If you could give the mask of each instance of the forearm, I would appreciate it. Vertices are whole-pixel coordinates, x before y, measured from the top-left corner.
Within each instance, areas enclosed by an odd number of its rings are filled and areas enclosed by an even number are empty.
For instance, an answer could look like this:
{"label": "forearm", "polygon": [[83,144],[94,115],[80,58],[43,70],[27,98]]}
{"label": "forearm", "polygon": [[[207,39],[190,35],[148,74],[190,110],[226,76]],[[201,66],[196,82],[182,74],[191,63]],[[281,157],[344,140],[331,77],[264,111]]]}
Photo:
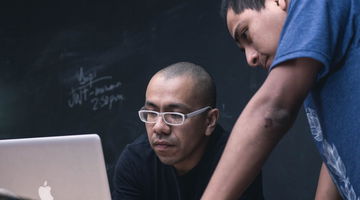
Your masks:
{"label": "forearm", "polygon": [[315,200],[340,200],[342,199],[338,192],[338,191],[330,176],[327,168],[325,164],[323,162],[321,169],[318,184],[316,193]]}
{"label": "forearm", "polygon": [[261,168],[267,157],[281,138],[287,131],[292,124],[305,98],[315,79],[317,71],[321,68],[320,64],[310,59],[300,59],[289,62],[283,64],[283,67],[279,67],[272,70],[263,85],[250,101],[241,114],[233,129],[221,159],[215,171],[203,196],[202,200],[217,199],[215,200],[236,199],[241,195],[254,178]]}
{"label": "forearm", "polygon": [[[243,193],[259,172],[263,164],[271,151],[281,138],[291,124],[292,119],[296,114],[294,113],[292,117],[288,114],[278,121],[274,116],[279,115],[279,112],[284,112],[281,110],[275,110],[270,106],[268,107],[263,105],[259,107],[259,104],[253,99],[244,110],[236,123],[233,129],[221,159],[205,193],[202,199],[237,199]],[[279,121],[288,121],[284,122],[279,123]]]}

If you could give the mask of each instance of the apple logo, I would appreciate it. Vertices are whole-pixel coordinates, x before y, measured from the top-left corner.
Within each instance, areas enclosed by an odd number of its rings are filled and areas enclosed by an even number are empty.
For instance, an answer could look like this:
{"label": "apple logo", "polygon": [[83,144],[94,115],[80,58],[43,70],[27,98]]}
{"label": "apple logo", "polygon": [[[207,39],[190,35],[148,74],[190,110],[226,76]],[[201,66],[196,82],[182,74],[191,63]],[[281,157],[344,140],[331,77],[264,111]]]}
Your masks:
{"label": "apple logo", "polygon": [[51,194],[51,187],[47,185],[47,180],[46,182],[45,180],[43,185],[39,187],[38,192],[39,196],[41,200],[54,200],[54,198]]}

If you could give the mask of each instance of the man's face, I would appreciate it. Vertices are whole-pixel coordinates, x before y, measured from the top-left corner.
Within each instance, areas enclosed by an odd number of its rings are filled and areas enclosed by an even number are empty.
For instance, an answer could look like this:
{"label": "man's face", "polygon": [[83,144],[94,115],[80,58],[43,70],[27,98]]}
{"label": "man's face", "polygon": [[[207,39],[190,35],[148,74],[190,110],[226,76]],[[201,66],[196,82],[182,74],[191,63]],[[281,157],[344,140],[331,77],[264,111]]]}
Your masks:
{"label": "man's face", "polygon": [[[184,124],[177,126],[171,126],[167,124],[160,117],[155,124],[146,124],[146,128],[150,144],[161,161],[168,165],[172,165],[179,170],[180,169],[192,168],[198,161],[201,158],[206,141],[205,131],[206,127],[206,112],[204,113],[184,120]],[[156,74],[151,80],[147,88],[146,95],[145,109],[160,112],[178,112],[186,114],[206,106],[200,102],[199,92],[197,92],[195,83],[191,78],[184,76],[176,77],[168,79],[163,77],[161,74]]]}
{"label": "man's face", "polygon": [[248,64],[251,66],[260,66],[267,70],[268,70],[275,56],[282,27],[286,17],[286,7],[285,3],[279,5],[273,0],[265,0],[265,7],[259,11],[250,9],[246,9],[238,15],[229,7],[227,14],[227,23],[228,29],[231,35],[236,41],[240,48],[244,49]]}

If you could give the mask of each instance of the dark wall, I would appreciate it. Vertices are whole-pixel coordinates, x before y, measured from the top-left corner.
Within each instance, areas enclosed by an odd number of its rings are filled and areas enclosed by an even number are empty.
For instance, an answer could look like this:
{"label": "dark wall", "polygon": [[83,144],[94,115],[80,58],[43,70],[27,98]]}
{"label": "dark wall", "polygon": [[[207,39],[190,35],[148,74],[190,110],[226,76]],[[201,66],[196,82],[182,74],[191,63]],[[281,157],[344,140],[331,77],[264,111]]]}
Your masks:
{"label": "dark wall", "polygon": [[[218,106],[222,112],[220,122],[226,129],[230,130],[238,115],[265,78],[266,74],[260,70],[247,67],[244,57],[228,34],[225,25],[219,15],[220,0],[150,0],[141,2],[130,0],[86,1],[82,0],[42,1],[23,1],[0,2],[0,138],[13,138],[91,133],[98,133],[102,139],[108,173],[110,178],[116,160],[125,145],[144,132],[144,128],[137,116],[137,111],[143,104],[146,85],[152,74],[170,64],[181,61],[189,61],[202,65],[214,76],[218,89]],[[271,155],[264,168],[264,189],[268,200],[290,199],[313,199],[320,163],[318,155],[312,142],[304,114],[301,112],[294,126]]]}

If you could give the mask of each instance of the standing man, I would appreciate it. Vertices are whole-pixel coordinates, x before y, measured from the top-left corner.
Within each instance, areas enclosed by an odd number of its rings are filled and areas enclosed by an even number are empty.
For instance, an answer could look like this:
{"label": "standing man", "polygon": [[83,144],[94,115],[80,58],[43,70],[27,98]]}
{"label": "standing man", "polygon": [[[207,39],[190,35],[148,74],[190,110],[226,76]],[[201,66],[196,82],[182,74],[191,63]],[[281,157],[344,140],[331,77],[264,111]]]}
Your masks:
{"label": "standing man", "polygon": [[303,103],[316,144],[323,160],[323,164],[319,180],[316,199],[338,199],[340,194],[343,199],[360,200],[360,92],[360,0],[223,0],[228,30],[240,48],[244,50],[249,66],[262,66],[269,74],[262,86],[252,98],[237,120],[218,166],[204,194],[202,199],[234,199],[242,194],[250,183],[258,173],[272,149],[292,125],[300,108]]}
{"label": "standing man", "polygon": [[[142,135],[131,144],[127,145],[119,159],[115,170],[113,200],[199,200],[217,164],[227,140],[228,135],[217,123],[219,111],[216,107],[216,88],[213,80],[207,72],[201,67],[192,63],[180,62],[163,69],[154,75],[147,86],[145,103],[139,112],[139,117],[145,124],[147,135]],[[261,175],[259,175],[239,199],[248,200],[263,200]]]}

